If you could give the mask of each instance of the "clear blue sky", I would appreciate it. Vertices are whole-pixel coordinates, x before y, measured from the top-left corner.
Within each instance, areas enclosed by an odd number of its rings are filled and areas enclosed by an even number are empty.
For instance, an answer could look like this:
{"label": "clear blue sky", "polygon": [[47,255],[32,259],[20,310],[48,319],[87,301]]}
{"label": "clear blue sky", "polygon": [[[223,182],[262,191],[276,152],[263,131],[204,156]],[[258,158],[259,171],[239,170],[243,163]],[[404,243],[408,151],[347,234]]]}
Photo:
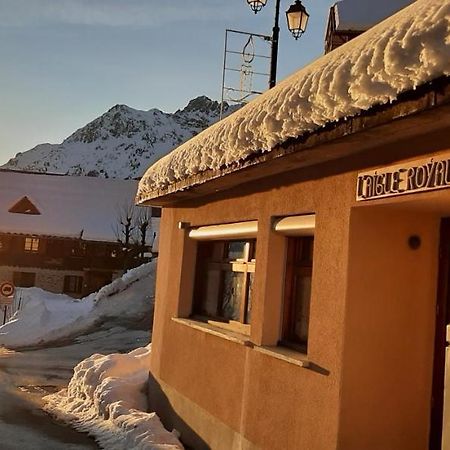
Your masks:
{"label": "clear blue sky", "polygon": [[[267,6],[255,16],[245,0],[0,0],[0,165],[18,152],[27,150],[40,143],[59,143],[67,136],[117,103],[123,103],[138,109],[149,109],[155,107],[167,112],[173,112],[198,95],[206,95],[214,99],[220,99],[224,37],[226,27],[269,35],[273,24],[274,0],[268,0]],[[310,14],[310,21],[306,34],[295,42],[286,29],[284,12],[294,0],[282,0],[282,11],[278,79],[283,78],[322,54],[325,26],[329,7],[334,0],[303,0]]]}

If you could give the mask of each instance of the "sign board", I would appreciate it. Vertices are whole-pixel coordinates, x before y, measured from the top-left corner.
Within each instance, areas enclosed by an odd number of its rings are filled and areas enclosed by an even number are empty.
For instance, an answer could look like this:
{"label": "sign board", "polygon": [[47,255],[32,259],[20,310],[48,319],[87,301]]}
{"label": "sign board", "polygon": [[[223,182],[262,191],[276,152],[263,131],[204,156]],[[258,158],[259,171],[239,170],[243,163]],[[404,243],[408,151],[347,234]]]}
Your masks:
{"label": "sign board", "polygon": [[1,283],[0,284],[0,297],[4,297],[10,299],[12,299],[14,295],[15,289],[14,285],[11,283],[6,281]]}
{"label": "sign board", "polygon": [[438,157],[423,159],[358,174],[356,198],[357,201],[364,201],[440,189],[446,188],[450,188],[450,154]]}

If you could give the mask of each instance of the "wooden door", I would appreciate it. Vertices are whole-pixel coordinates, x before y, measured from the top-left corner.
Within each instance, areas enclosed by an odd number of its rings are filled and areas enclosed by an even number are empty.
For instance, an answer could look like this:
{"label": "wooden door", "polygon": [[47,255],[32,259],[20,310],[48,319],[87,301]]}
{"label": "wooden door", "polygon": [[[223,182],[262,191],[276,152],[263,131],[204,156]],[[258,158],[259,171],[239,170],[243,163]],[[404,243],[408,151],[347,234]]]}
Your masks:
{"label": "wooden door", "polygon": [[[438,291],[436,306],[436,321],[434,355],[433,381],[431,407],[430,435],[429,446],[429,450],[450,450],[450,429],[445,431],[448,436],[444,436],[444,446],[443,443],[443,423],[445,414],[445,422],[450,421],[450,403],[445,406],[444,397],[444,390],[446,374],[447,327],[450,323],[450,218],[442,219],[440,240],[439,259],[439,268]],[[450,367],[448,367],[447,376],[450,382]],[[450,401],[450,396],[448,392],[447,396]]]}

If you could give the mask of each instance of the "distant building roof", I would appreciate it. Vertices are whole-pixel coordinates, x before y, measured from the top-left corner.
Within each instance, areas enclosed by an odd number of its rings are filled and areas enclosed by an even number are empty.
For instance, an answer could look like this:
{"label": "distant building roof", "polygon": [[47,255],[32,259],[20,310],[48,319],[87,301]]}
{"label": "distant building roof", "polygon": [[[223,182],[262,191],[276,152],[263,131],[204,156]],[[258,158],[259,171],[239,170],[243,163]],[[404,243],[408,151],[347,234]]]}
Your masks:
{"label": "distant building roof", "polygon": [[64,237],[81,237],[86,240],[105,241],[117,241],[113,229],[118,219],[118,209],[125,204],[132,204],[137,187],[137,181],[133,180],[105,179],[101,178],[27,173],[0,169],[0,232],[9,233],[42,235]]}
{"label": "distant building roof", "polygon": [[414,0],[379,0],[375,1],[371,0],[341,0],[331,7],[334,8],[336,23],[336,30],[342,30],[363,31],[368,29],[405,7],[414,2]]}

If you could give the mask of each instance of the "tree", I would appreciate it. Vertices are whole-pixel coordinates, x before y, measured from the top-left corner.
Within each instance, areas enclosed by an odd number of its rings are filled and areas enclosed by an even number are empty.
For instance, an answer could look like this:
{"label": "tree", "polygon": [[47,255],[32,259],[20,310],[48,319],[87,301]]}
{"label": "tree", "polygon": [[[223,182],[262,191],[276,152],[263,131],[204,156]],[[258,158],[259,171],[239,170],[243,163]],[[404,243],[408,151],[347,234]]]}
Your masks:
{"label": "tree", "polygon": [[[151,208],[145,207],[138,207],[131,203],[127,203],[117,207],[116,223],[112,225],[117,242],[122,243],[122,255],[124,262],[124,269],[135,267],[147,261],[146,253],[150,251],[150,245],[149,238],[151,238]],[[155,237],[153,234],[153,242]]]}
{"label": "tree", "polygon": [[140,249],[140,257],[144,258],[145,253],[148,246],[148,235],[151,230],[151,208],[145,207],[137,207],[141,209],[140,210],[137,217],[136,222],[138,238],[137,243]]}
{"label": "tree", "polygon": [[113,225],[113,229],[117,240],[117,242],[121,243],[125,248],[129,248],[132,241],[133,233],[135,229],[135,219],[136,213],[135,209],[136,207],[132,204],[124,204],[117,207],[117,222]]}

